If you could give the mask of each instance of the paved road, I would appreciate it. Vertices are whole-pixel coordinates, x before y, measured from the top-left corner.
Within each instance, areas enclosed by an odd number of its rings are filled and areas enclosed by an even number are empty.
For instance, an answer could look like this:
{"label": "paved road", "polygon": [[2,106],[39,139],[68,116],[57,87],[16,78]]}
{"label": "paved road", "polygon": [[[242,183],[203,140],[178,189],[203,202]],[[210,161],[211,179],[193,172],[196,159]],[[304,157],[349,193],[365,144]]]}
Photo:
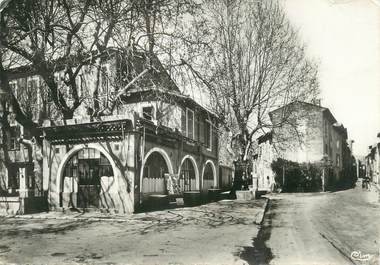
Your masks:
{"label": "paved road", "polygon": [[[379,204],[376,200],[378,193],[365,191],[359,188],[331,193],[297,194],[281,194],[272,196],[270,205],[262,227],[255,242],[256,253],[247,252],[246,259],[251,264],[344,264],[379,264],[379,253],[380,209]],[[360,261],[351,257],[353,251],[361,252],[361,257],[365,259],[365,254],[370,254],[371,259],[366,261]]]}

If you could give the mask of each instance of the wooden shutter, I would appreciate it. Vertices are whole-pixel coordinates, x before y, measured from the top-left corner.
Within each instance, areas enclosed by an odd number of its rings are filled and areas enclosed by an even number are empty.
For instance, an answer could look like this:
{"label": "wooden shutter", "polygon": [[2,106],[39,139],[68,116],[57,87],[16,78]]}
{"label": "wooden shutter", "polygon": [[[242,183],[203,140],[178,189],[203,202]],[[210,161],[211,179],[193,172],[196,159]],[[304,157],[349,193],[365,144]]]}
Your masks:
{"label": "wooden shutter", "polygon": [[181,130],[183,135],[186,136],[187,136],[186,131],[186,111],[183,109],[181,109]]}

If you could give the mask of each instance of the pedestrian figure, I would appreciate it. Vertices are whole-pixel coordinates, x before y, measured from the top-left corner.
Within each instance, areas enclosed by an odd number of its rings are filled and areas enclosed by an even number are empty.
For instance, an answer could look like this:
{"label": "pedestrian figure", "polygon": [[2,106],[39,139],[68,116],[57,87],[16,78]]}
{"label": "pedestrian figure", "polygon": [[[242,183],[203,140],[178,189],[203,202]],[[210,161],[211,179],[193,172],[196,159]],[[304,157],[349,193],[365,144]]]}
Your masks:
{"label": "pedestrian figure", "polygon": [[369,176],[365,176],[362,181],[362,188],[368,190],[370,190],[370,181]]}

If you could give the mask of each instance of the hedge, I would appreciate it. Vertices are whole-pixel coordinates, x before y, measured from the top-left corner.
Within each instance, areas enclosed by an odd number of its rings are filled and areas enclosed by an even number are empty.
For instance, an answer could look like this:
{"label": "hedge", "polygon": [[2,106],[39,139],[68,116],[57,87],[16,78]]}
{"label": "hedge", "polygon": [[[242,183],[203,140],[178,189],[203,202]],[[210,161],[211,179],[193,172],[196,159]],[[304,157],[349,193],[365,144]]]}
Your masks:
{"label": "hedge", "polygon": [[272,162],[271,167],[275,174],[275,180],[277,187],[281,188],[283,192],[314,192],[322,190],[322,173],[323,169],[321,165],[308,163],[299,163],[282,159],[277,159],[276,161]]}

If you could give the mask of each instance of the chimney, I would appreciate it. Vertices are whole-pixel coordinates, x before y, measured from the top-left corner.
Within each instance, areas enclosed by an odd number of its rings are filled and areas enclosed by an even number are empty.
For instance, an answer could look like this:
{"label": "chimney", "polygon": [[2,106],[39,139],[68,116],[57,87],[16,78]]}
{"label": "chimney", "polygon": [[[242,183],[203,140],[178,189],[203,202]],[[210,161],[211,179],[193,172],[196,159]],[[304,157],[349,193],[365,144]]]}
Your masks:
{"label": "chimney", "polygon": [[321,106],[321,99],[315,99],[313,100],[315,105],[320,106]]}

